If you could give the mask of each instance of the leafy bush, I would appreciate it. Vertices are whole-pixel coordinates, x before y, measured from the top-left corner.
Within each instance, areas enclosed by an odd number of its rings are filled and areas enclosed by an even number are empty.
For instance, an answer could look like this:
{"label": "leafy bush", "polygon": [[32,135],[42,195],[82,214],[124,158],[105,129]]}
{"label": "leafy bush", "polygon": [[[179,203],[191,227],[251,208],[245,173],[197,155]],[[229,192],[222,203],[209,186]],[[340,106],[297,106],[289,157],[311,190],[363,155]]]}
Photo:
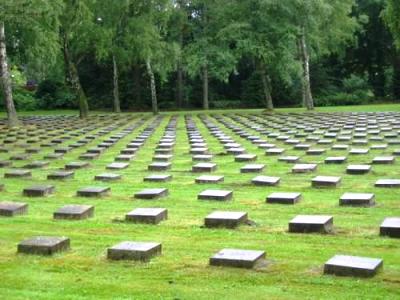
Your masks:
{"label": "leafy bush", "polygon": [[34,93],[23,88],[17,88],[19,89],[15,89],[13,94],[15,105],[17,110],[24,111],[31,111],[35,110],[39,108],[39,102],[37,98],[36,99]]}
{"label": "leafy bush", "polygon": [[326,106],[349,105],[353,105],[366,104],[372,101],[374,97],[374,95],[366,77],[367,76],[358,76],[353,73],[350,77],[346,78],[342,81],[342,90],[332,94],[328,94],[322,95],[316,99],[316,104],[319,106]]}
{"label": "leafy bush", "polygon": [[39,85],[36,93],[36,97],[40,99],[40,106],[47,109],[64,108],[72,108],[76,105],[75,101],[76,97],[63,83],[52,80],[43,80]]}

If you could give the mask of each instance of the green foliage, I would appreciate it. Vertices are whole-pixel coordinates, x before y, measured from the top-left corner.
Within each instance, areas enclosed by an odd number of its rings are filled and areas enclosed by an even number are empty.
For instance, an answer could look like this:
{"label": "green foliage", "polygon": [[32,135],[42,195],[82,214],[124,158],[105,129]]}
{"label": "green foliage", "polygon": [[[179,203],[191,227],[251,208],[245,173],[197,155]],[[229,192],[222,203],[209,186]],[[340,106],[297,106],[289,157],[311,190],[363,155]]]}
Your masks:
{"label": "green foliage", "polygon": [[72,108],[76,105],[75,100],[75,95],[71,92],[69,88],[66,87],[64,83],[51,80],[45,80],[40,83],[36,92],[36,97],[40,100],[39,103],[41,108],[50,109],[62,108],[64,109],[68,108]]}
{"label": "green foliage", "polygon": [[14,90],[14,100],[16,108],[17,109],[21,111],[33,111],[38,109],[39,107],[39,102],[37,98],[35,98],[35,96],[34,92],[28,91],[26,89],[22,88],[18,88]]}
{"label": "green foliage", "polygon": [[396,0],[387,0],[386,3],[386,7],[384,13],[383,11],[383,16],[394,38],[395,43],[398,49],[399,48],[400,50],[400,1]]}

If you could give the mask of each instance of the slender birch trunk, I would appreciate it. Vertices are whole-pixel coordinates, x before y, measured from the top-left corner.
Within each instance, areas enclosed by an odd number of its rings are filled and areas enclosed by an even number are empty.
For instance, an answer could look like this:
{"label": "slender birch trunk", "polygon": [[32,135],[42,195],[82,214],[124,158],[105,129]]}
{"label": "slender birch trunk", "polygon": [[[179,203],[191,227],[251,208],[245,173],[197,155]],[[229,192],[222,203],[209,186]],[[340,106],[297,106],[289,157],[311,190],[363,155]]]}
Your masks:
{"label": "slender birch trunk", "polygon": [[117,113],[120,113],[121,111],[120,106],[119,87],[119,82],[118,67],[115,55],[113,55],[113,99],[113,111]]}
{"label": "slender birch trunk", "polygon": [[152,111],[154,115],[158,114],[158,107],[156,90],[155,77],[151,66],[151,62],[150,59],[147,59],[146,62],[147,71],[150,78],[151,97],[152,107]]}
{"label": "slender birch trunk", "polygon": [[271,81],[265,65],[263,62],[259,62],[259,68],[260,76],[262,81],[264,96],[265,97],[266,109],[271,112],[274,108],[271,92],[272,88],[271,87]]}
{"label": "slender birch trunk", "polygon": [[15,127],[20,125],[16,111],[13,99],[12,88],[12,83],[9,70],[8,68],[6,46],[5,33],[5,29],[4,22],[0,22],[0,79],[3,92],[4,96],[5,106],[7,114],[7,122],[9,127]]}
{"label": "slender birch trunk", "polygon": [[305,104],[307,110],[313,110],[314,108],[314,103],[311,90],[310,76],[309,55],[307,47],[305,33],[303,28],[302,36],[301,34],[299,45],[300,43],[300,51],[303,71],[302,80],[303,95]]}
{"label": "slender birch trunk", "polygon": [[208,67],[205,65],[203,68],[203,108],[204,110],[208,110],[209,108],[209,84],[208,71]]}

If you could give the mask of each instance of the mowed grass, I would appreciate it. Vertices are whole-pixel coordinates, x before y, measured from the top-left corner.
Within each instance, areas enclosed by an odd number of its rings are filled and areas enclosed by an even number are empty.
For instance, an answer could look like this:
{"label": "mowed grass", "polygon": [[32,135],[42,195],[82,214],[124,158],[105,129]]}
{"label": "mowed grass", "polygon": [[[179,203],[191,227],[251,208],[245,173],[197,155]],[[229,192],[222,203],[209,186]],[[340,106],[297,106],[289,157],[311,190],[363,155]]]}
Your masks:
{"label": "mowed grass", "polygon": [[[29,211],[27,215],[10,218],[0,218],[0,299],[344,299],[395,299],[400,297],[400,239],[379,237],[379,225],[386,216],[400,216],[400,189],[374,189],[374,182],[379,178],[400,178],[399,161],[392,165],[375,165],[369,175],[346,175],[346,165],[326,165],[322,162],[328,156],[344,155],[342,151],[329,151],[320,156],[305,156],[303,151],[292,150],[288,145],[286,155],[298,155],[305,162],[315,162],[319,164],[316,172],[304,175],[291,173],[292,165],[277,161],[277,157],[264,156],[264,151],[225,128],[213,118],[215,123],[252,153],[259,155],[257,162],[267,164],[261,175],[282,177],[279,187],[254,187],[249,180],[259,174],[240,174],[239,169],[246,163],[235,163],[232,155],[223,155],[224,148],[210,133],[197,116],[198,112],[190,112],[214,157],[219,169],[214,173],[226,176],[223,184],[196,185],[193,180],[200,174],[190,173],[192,164],[183,112],[166,114],[159,127],[140,150],[127,169],[115,172],[124,176],[121,181],[109,183],[101,183],[93,180],[95,175],[106,171],[105,166],[114,161],[114,157],[154,119],[149,114],[139,114],[148,118],[145,124],[129,134],[91,163],[91,168],[76,170],[74,179],[63,181],[47,181],[47,174],[62,167],[68,162],[78,160],[79,155],[109,136],[120,131],[123,127],[65,155],[62,159],[51,162],[47,168],[33,171],[32,179],[2,179],[6,189],[1,192],[1,200],[29,202]],[[164,132],[171,115],[178,115],[177,136],[172,167],[173,181],[165,183],[143,183],[143,177],[154,172],[147,171],[157,144]],[[344,254],[383,258],[384,270],[372,279],[348,278],[322,275],[322,265],[335,254]],[[266,250],[269,265],[265,268],[252,270],[208,266],[208,258],[222,248],[234,248]],[[107,261],[106,248],[124,240],[153,241],[162,242],[163,254],[147,263]],[[51,257],[45,257],[16,254],[17,242],[35,235],[68,236],[71,240],[71,250]],[[327,235],[311,234],[292,234],[287,232],[288,222],[298,214],[328,214],[334,216],[335,233]],[[202,228],[205,215],[217,210],[248,211],[249,218],[255,222],[254,226],[245,225],[233,230]],[[157,225],[126,224],[123,220],[126,213],[137,207],[168,207],[169,219]],[[91,204],[95,206],[95,217],[82,221],[56,221],[52,219],[53,211],[66,204]],[[339,207],[339,196],[346,192],[373,192],[376,196],[377,206],[370,208]],[[303,200],[295,205],[272,205],[264,203],[266,196],[274,191],[303,193]],[[207,188],[229,189],[234,191],[234,200],[227,202],[197,201],[197,194]],[[56,187],[55,195],[45,198],[28,198],[22,196],[22,188],[35,184],[53,183]],[[147,201],[133,199],[133,193],[147,187],[167,187],[171,194],[165,199]],[[102,199],[78,198],[75,193],[80,187],[106,185],[111,187],[112,195]],[[311,189],[311,178],[316,175],[342,176],[342,185],[335,189]],[[390,155],[395,147],[391,146],[384,150],[371,150],[368,155],[348,155],[348,163],[369,163],[375,155]],[[400,105],[364,107],[365,111],[399,111]],[[32,155],[31,160],[37,160],[54,150],[44,147],[41,153]],[[246,111],[225,111],[228,121],[230,113],[246,113]],[[1,153],[0,159],[8,159],[11,154]],[[24,165],[27,161],[14,163],[16,167]],[[6,170],[0,169],[1,178]],[[252,109],[249,113],[261,113]],[[277,145],[284,145],[271,139]],[[66,143],[75,142],[79,137]],[[15,152],[23,152],[19,147]]]}

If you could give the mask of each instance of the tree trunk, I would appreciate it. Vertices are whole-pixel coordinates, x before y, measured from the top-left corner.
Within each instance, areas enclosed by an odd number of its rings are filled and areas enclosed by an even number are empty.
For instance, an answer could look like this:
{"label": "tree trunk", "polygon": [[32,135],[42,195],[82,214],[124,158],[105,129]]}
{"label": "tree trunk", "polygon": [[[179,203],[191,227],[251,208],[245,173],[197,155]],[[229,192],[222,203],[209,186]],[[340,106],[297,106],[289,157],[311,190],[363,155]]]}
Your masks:
{"label": "tree trunk", "polygon": [[89,114],[89,109],[86,96],[84,91],[81,85],[79,76],[77,68],[75,64],[72,60],[69,52],[67,40],[65,33],[63,39],[63,51],[65,66],[67,70],[68,74],[69,80],[70,85],[76,96],[78,101],[80,114],[79,115],[81,119],[86,119]]}
{"label": "tree trunk", "polygon": [[209,85],[208,70],[207,66],[204,66],[203,69],[203,108],[204,110],[208,110],[209,108]]}
{"label": "tree trunk", "polygon": [[135,101],[137,104],[141,103],[141,93],[140,72],[140,66],[137,64],[135,64],[133,70],[133,79],[134,97]]}
{"label": "tree trunk", "polygon": [[147,71],[150,78],[151,97],[152,107],[152,111],[154,115],[158,114],[158,105],[157,100],[156,87],[154,74],[152,69],[150,59],[147,59],[146,62]]}
{"label": "tree trunk", "polygon": [[309,60],[309,56],[307,48],[306,39],[304,30],[303,28],[302,36],[301,34],[299,45],[300,43],[300,52],[302,63],[303,74],[302,75],[302,83],[304,103],[308,111],[309,110],[313,110],[314,108],[314,103],[311,90],[310,75]]}
{"label": "tree trunk", "polygon": [[393,96],[395,100],[400,101],[400,50],[397,50],[393,62],[393,73],[392,82]]}
{"label": "tree trunk", "polygon": [[116,58],[114,54],[113,56],[113,99],[114,97],[113,106],[113,111],[117,113],[120,113],[121,111],[120,107],[119,88],[119,83],[118,68]]}
{"label": "tree trunk", "polygon": [[182,106],[183,100],[184,87],[183,80],[183,71],[180,60],[178,63],[177,72],[177,98],[176,105],[179,110]]}
{"label": "tree trunk", "polygon": [[265,65],[263,62],[259,62],[259,70],[262,82],[264,95],[265,97],[266,109],[271,112],[274,108],[271,93],[272,88],[271,87],[271,81],[269,76]]}
{"label": "tree trunk", "polygon": [[7,114],[7,121],[9,127],[15,127],[20,125],[17,115],[13,99],[12,88],[12,83],[8,67],[7,60],[6,46],[5,33],[5,29],[4,22],[0,22],[0,76],[1,84],[4,96],[5,105]]}

